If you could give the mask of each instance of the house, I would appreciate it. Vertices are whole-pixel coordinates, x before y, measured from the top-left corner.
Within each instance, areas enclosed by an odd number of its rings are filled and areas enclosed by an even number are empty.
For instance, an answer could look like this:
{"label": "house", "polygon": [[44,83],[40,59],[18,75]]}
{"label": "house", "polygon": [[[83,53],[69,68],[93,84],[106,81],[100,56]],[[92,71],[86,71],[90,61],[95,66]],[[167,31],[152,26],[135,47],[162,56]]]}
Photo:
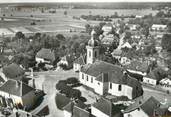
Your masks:
{"label": "house", "polygon": [[3,55],[0,55],[0,68],[3,67],[3,66],[8,64],[9,62],[8,58]]}
{"label": "house", "polygon": [[144,60],[144,62],[136,60],[132,60],[134,61],[131,61],[131,63],[127,65],[124,66],[124,68],[128,70],[130,72],[138,74],[145,76],[148,69],[148,62],[145,62]]}
{"label": "house", "polygon": [[131,49],[132,47],[129,42],[125,42],[122,46],[121,44],[121,48],[127,48]]}
{"label": "house", "polygon": [[111,23],[107,23],[109,24],[105,24],[102,28],[103,32],[103,35],[106,35],[110,33],[111,31],[112,33],[113,25]]}
{"label": "house", "polygon": [[73,63],[73,67],[74,71],[80,71],[81,67],[82,66],[86,64],[86,55],[81,55],[80,57],[76,59]]}
{"label": "house", "polygon": [[68,55],[61,58],[61,59],[57,64],[58,66],[62,64],[67,66],[67,68],[72,68],[73,66],[74,57],[70,55]]}
{"label": "house", "polygon": [[139,100],[134,103],[128,107],[128,108],[124,110],[123,115],[124,113],[124,117],[154,117],[155,115],[155,110],[159,108],[161,104],[160,103],[160,102],[153,97],[151,97],[146,100]]}
{"label": "house", "polygon": [[152,31],[165,31],[167,29],[167,25],[157,24],[153,24],[151,28]]}
{"label": "house", "polygon": [[168,86],[171,86],[171,76],[169,74],[169,76],[165,78],[158,82],[160,83],[160,84]]}
{"label": "house", "polygon": [[118,37],[113,34],[109,34],[104,36],[101,38],[101,43],[104,45],[110,46],[111,45],[115,42],[116,42],[120,39]]}
{"label": "house", "polygon": [[[99,60],[99,54],[100,56],[98,41],[94,39],[93,34],[91,40],[89,40],[87,47],[86,45],[87,51],[87,63],[81,67],[81,69],[79,73],[79,79],[81,84],[88,86],[88,87],[93,89],[97,94],[103,95],[107,93],[109,93],[116,96],[126,96],[131,99],[132,99],[138,96],[142,95],[142,89],[141,85],[137,81],[133,81],[133,80],[137,80],[126,76],[125,78],[124,70],[123,68],[117,65],[114,65],[110,63],[105,62],[101,60]],[[131,87],[130,82],[136,82],[136,86],[132,86]]]}
{"label": "house", "polygon": [[121,51],[123,50],[116,48],[118,49],[113,50],[113,52],[111,53],[114,58],[119,59],[121,58],[123,52]]}
{"label": "house", "polygon": [[43,48],[37,53],[36,58],[36,62],[39,63],[45,63],[49,64],[54,62],[55,60],[55,56],[54,52],[49,49]]}
{"label": "house", "polygon": [[6,81],[9,79],[18,80],[22,80],[24,78],[25,72],[24,71],[21,67],[14,63],[11,64],[7,66],[3,67],[2,72],[1,74],[0,72],[1,77],[4,78],[5,82]]}
{"label": "house", "polygon": [[151,71],[151,72],[147,74],[147,75],[143,77],[143,82],[147,84],[156,85],[157,85],[158,80],[157,79],[155,74],[154,71]]}
{"label": "house", "polygon": [[126,25],[131,31],[135,31],[137,29],[137,25],[135,24],[126,24]]}
{"label": "house", "polygon": [[104,98],[100,98],[98,101],[93,104],[92,103],[91,110],[92,115],[94,115],[96,117],[122,117],[122,114],[120,109],[110,101]]}
{"label": "house", "polygon": [[63,109],[64,111],[63,110],[64,114],[64,117],[94,117],[88,110],[87,105],[86,105],[82,102],[78,100],[77,101],[71,102],[66,105]]}
{"label": "house", "polygon": [[13,105],[23,106],[24,107],[28,109],[29,108],[33,107],[33,106],[35,103],[36,98],[35,93],[35,89],[20,81],[18,81],[10,79],[11,80],[9,80],[3,84],[0,88],[0,95],[4,97],[5,97],[6,100],[11,99],[12,99]]}

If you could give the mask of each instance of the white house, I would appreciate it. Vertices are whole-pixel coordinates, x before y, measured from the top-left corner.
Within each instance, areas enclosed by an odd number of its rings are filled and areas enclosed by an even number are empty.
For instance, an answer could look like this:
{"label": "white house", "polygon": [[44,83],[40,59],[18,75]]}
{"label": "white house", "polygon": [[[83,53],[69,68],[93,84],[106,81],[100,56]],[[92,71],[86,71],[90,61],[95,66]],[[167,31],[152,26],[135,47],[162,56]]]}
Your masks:
{"label": "white house", "polygon": [[82,66],[86,64],[86,55],[81,55],[80,57],[76,59],[73,63],[73,67],[74,71],[80,71],[81,67]]}
{"label": "white house", "polygon": [[132,47],[129,42],[125,42],[122,46],[121,44],[121,48],[127,48],[131,49]]}
{"label": "white house", "polygon": [[155,114],[155,110],[159,108],[161,104],[159,104],[161,103],[154,98],[155,97],[150,97],[149,99],[145,100],[139,100],[137,101],[131,105],[125,110],[124,109],[123,115],[124,113],[124,117],[151,117],[156,116]]}
{"label": "white house", "polygon": [[147,74],[147,75],[143,77],[143,81],[144,83],[153,85],[157,85],[157,80],[155,75],[153,71],[151,71],[151,72]]}
{"label": "white house", "polygon": [[170,86],[171,86],[171,79],[169,78],[165,78],[163,79],[158,83],[165,85]]}
{"label": "white house", "polygon": [[[91,88],[97,93],[101,95],[103,95],[107,93],[118,96],[126,96],[131,99],[132,99],[141,95],[142,95],[142,88],[140,83],[135,79],[131,78],[124,74],[124,69],[119,66],[99,60],[99,48],[98,41],[94,40],[93,34],[91,40],[89,40],[87,47],[87,63],[81,67],[81,69],[79,73],[79,77],[80,83],[87,86]],[[112,88],[111,85],[108,84],[112,84]],[[134,83],[134,87],[133,85]]]}
{"label": "white house", "polygon": [[151,28],[152,31],[163,31],[167,29],[167,25],[157,24],[153,24]]}
{"label": "white house", "polygon": [[35,105],[36,98],[35,93],[35,89],[20,81],[13,80],[9,80],[3,84],[0,88],[0,96],[5,97],[5,99],[12,99],[14,105],[22,105],[24,107],[29,108],[33,107],[34,103]]}
{"label": "white house", "polygon": [[47,64],[54,62],[55,60],[55,56],[54,52],[53,52],[49,49],[43,48],[37,53],[36,58],[36,62],[41,63],[39,62],[44,63],[49,63]]}
{"label": "white house", "polygon": [[106,24],[102,27],[103,33],[103,35],[105,35],[111,32],[113,28],[113,25],[109,23],[107,24]]}

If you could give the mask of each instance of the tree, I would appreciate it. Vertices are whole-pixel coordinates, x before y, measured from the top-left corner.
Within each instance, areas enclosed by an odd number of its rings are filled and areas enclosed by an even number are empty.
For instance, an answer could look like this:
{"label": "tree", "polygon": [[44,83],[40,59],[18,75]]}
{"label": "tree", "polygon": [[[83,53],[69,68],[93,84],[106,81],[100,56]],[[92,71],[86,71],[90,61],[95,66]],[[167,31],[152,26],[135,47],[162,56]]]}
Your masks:
{"label": "tree", "polygon": [[171,23],[170,21],[167,25],[167,31],[170,32],[171,32]]}
{"label": "tree", "polygon": [[147,25],[146,24],[142,30],[142,34],[144,34],[146,38],[146,40],[149,35],[149,26]]}
{"label": "tree", "polygon": [[171,51],[171,45],[170,47],[171,43],[171,34],[164,34],[162,39],[161,44],[162,48],[168,51]]}
{"label": "tree", "polygon": [[67,11],[65,9],[64,13],[65,17],[67,15]]}

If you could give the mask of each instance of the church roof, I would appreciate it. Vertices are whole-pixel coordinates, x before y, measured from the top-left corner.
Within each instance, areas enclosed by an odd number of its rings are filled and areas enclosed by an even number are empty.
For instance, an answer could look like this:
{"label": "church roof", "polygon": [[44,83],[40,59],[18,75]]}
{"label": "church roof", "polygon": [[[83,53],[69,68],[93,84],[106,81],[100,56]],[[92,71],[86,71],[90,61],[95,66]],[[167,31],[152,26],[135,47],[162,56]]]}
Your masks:
{"label": "church roof", "polygon": [[110,63],[105,62],[100,60],[96,60],[93,64],[88,64],[84,65],[81,69],[81,72],[85,73],[92,76],[96,77],[102,73],[106,73],[116,71],[122,70],[122,68],[120,66],[114,65]]}

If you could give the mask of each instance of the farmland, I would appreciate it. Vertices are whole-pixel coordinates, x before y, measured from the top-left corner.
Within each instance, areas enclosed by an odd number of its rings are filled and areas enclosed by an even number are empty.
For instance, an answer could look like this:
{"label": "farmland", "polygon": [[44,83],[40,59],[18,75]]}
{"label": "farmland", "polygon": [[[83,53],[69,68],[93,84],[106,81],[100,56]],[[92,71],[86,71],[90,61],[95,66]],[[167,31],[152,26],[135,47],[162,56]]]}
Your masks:
{"label": "farmland", "polygon": [[[53,33],[72,32],[78,32],[86,30],[84,28],[85,24],[89,23],[90,24],[97,24],[100,22],[98,21],[87,21],[80,19],[81,20],[76,19],[73,19],[73,16],[78,17],[82,15],[89,15],[91,12],[91,15],[103,15],[103,16],[115,14],[113,13],[118,12],[119,15],[130,15],[134,14],[139,15],[137,14],[146,15],[152,13],[154,16],[157,11],[147,9],[143,10],[129,9],[131,10],[121,9],[123,10],[99,9],[59,9],[55,12],[57,13],[52,13],[46,12],[42,13],[39,11],[31,11],[27,9],[28,10],[20,11],[12,11],[12,12],[7,10],[3,11],[1,11],[0,17],[4,17],[3,14],[5,14],[5,16],[4,20],[0,20],[0,34],[1,36],[3,32],[5,36],[6,35],[14,35],[16,32],[21,31],[26,34],[34,33],[39,32],[47,33],[51,32]],[[67,15],[64,15],[64,11],[67,11]],[[32,22],[35,22],[35,25],[31,25]]]}

